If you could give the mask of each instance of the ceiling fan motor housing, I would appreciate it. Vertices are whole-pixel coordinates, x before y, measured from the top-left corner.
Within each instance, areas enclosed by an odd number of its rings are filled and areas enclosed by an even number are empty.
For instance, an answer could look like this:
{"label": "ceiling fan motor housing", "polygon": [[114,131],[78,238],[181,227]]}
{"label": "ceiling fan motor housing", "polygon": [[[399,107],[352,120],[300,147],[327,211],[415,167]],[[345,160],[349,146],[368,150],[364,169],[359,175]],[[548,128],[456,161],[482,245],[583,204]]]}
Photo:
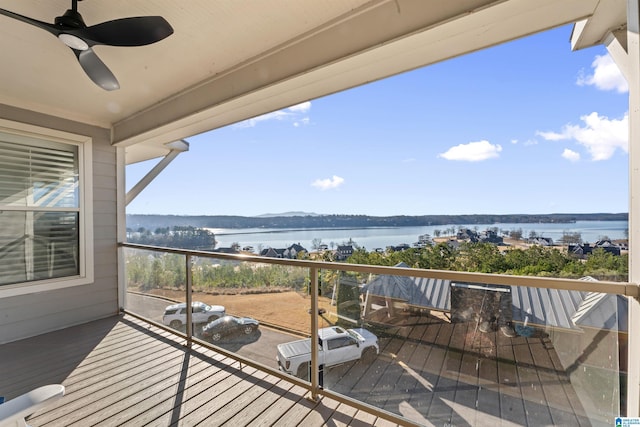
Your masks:
{"label": "ceiling fan motor housing", "polygon": [[62,28],[86,28],[86,25],[81,15],[76,10],[68,9],[63,15],[55,18],[55,25]]}

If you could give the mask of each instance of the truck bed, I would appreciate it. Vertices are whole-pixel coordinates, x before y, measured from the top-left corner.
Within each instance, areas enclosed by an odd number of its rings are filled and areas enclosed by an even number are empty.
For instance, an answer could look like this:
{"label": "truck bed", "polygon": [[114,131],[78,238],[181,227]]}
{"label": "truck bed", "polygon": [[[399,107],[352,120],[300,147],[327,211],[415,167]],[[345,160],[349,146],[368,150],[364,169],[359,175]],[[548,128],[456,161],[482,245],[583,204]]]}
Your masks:
{"label": "truck bed", "polygon": [[293,357],[312,353],[311,352],[311,339],[303,339],[278,345],[278,350],[285,359],[288,359]]}

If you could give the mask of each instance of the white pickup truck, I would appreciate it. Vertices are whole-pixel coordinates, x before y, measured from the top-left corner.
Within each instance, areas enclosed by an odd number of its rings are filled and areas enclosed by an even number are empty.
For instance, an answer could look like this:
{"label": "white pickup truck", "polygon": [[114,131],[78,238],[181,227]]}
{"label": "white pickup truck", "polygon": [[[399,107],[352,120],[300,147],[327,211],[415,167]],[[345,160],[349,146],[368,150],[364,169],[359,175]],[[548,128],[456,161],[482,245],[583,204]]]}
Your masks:
{"label": "white pickup truck", "polygon": [[[355,360],[373,361],[379,352],[378,339],[374,334],[364,328],[352,329],[344,329],[338,326],[333,326],[319,330],[318,364],[328,367]],[[307,378],[311,359],[311,339],[303,339],[277,345],[277,361],[280,370],[302,378]]]}

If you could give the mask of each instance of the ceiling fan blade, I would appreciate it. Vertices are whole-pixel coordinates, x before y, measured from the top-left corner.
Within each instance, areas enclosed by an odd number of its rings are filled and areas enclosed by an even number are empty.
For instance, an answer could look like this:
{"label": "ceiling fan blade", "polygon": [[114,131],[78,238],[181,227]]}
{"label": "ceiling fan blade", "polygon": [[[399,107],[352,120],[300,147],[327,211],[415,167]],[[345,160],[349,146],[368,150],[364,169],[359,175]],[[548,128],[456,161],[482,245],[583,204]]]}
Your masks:
{"label": "ceiling fan blade", "polygon": [[100,44],[114,46],[141,46],[151,44],[159,41],[173,34],[173,29],[169,23],[163,18],[159,16],[145,16],[141,17],[132,17],[113,20],[80,29],[68,31],[70,33],[82,38],[91,45]]}
{"label": "ceiling fan blade", "polygon": [[108,68],[100,59],[91,48],[82,51],[78,50],[72,49],[76,55],[80,64],[85,72],[93,82],[105,90],[110,91],[119,89],[119,84],[116,78]]}
{"label": "ceiling fan blade", "polygon": [[23,22],[37,27],[45,30],[55,35],[57,35],[59,32],[55,25],[18,14],[4,9],[0,9],[0,14]]}

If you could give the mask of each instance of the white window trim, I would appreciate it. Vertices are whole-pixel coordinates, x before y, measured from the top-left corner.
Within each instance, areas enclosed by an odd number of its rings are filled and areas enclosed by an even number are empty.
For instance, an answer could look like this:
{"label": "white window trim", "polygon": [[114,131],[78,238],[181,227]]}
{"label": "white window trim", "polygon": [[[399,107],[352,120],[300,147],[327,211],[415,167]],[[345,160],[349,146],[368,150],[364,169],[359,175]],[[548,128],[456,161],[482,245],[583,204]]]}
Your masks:
{"label": "white window trim", "polygon": [[31,294],[93,283],[94,279],[94,246],[93,223],[93,192],[92,141],[90,137],[7,120],[0,119],[0,132],[21,136],[41,139],[78,146],[79,180],[79,217],[80,275],[0,286],[0,298]]}

